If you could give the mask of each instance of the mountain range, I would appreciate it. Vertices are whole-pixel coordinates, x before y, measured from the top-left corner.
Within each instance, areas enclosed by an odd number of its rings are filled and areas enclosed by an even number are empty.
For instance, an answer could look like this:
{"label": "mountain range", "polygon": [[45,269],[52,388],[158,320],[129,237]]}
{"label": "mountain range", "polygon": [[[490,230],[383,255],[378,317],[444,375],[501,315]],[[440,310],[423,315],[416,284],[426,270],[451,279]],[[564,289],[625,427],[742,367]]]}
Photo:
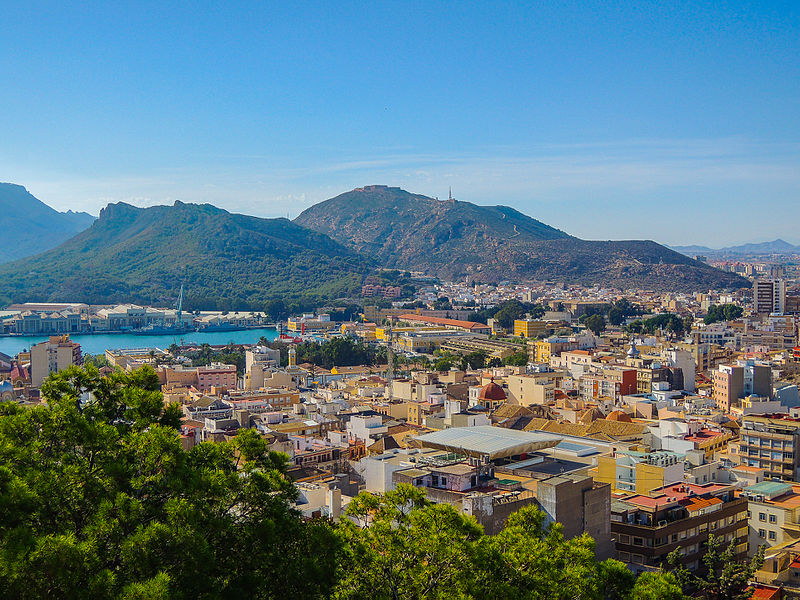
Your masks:
{"label": "mountain range", "polygon": [[0,263],[13,260],[41,252],[57,246],[81,231],[89,227],[94,220],[93,216],[83,212],[59,212],[37,199],[22,186],[10,183],[0,183],[0,213],[3,217],[3,242],[0,246]]}
{"label": "mountain range", "polygon": [[751,243],[714,249],[709,247],[697,245],[681,246],[672,246],[671,248],[676,251],[690,256],[701,255],[711,256],[730,255],[751,255],[774,254],[795,254],[800,253],[800,246],[794,245],[779,238],[775,240],[771,241],[756,243]]}
{"label": "mountain range", "polygon": [[363,279],[373,266],[370,262],[326,236],[299,226],[286,219],[265,219],[231,213],[207,204],[199,205],[177,202],[172,206],[139,208],[123,203],[109,204],[92,226],[61,245],[38,255],[0,266],[0,298],[6,302],[37,301],[78,301],[97,304],[131,302],[153,305],[173,305],[182,282],[186,283],[186,304],[190,307],[217,308],[262,308],[270,298],[317,300],[352,295],[359,290]]}
{"label": "mountain range", "polygon": [[481,281],[526,280],[560,281],[590,285],[596,284],[624,288],[687,290],[746,286],[748,282],[737,275],[716,269],[651,241],[591,241],[579,239],[505,206],[482,206],[450,199],[443,201],[384,186],[371,186],[350,191],[306,209],[295,219],[296,223],[328,235],[358,252],[374,258],[381,266],[424,271],[452,281],[466,277]]}
{"label": "mountain range", "polygon": [[364,277],[379,267],[421,271],[449,280],[469,279],[484,282],[536,280],[655,290],[692,290],[749,286],[745,279],[697,261],[651,241],[584,241],[505,206],[484,206],[452,200],[440,200],[385,186],[371,186],[350,191],[308,208],[294,220],[267,219],[230,213],[214,206],[178,203],[141,209],[124,203],[109,204],[91,226],[53,249],[0,266],[0,302],[40,301],[125,302],[161,305],[173,303],[181,283],[186,283],[186,304],[192,308],[262,309],[268,300],[281,299],[310,303],[357,295]]}

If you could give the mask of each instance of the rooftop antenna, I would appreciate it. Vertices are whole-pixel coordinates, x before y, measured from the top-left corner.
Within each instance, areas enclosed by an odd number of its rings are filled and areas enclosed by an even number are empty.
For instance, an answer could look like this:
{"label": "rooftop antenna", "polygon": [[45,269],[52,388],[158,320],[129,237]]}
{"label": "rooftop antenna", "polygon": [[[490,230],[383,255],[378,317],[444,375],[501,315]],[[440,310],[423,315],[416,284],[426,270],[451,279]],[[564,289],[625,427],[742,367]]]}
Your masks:
{"label": "rooftop antenna", "polygon": [[452,188],[450,185],[449,189],[449,193],[448,200],[453,201],[454,199],[452,195]]}

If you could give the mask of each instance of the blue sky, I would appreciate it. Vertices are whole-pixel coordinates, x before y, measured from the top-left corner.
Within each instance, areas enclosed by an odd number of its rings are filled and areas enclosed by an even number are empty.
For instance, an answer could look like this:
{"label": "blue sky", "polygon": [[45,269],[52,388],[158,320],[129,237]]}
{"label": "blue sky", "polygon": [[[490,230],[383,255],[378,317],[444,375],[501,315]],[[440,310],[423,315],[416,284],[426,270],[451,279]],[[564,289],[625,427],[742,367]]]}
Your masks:
{"label": "blue sky", "polygon": [[263,216],[296,216],[304,207],[357,186],[381,183],[442,198],[451,185],[457,198],[483,204],[506,204],[580,237],[595,239],[647,238],[673,244],[703,243],[716,246],[781,237],[800,242],[800,5],[796,2],[634,3],[443,3],[435,2],[174,4],[105,2],[64,8],[66,3],[3,2],[0,23],[0,180],[20,183],[53,207],[94,212],[112,200],[147,205],[174,201],[211,202],[228,210]]}

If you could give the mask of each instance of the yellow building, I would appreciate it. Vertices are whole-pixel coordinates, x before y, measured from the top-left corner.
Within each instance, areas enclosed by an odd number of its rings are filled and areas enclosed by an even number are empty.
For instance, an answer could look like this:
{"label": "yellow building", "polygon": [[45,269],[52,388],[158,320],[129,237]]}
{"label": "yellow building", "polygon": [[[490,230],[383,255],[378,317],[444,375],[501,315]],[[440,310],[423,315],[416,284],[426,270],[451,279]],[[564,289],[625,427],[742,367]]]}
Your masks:
{"label": "yellow building", "polygon": [[[440,328],[426,327],[395,327],[391,329],[393,337],[396,338],[403,333],[412,332],[420,332],[436,330],[440,330]],[[389,335],[388,337],[389,327],[375,327],[375,339],[379,341],[388,341]]]}
{"label": "yellow building", "polygon": [[683,481],[684,475],[684,461],[675,452],[663,451],[649,452],[617,451],[614,456],[602,456],[598,458],[595,480],[604,483],[609,483],[612,487],[612,492],[633,492],[641,494],[647,494],[654,489],[677,482]]}
{"label": "yellow building", "polygon": [[549,329],[547,321],[537,320],[515,320],[514,323],[513,336],[530,338],[545,335]]}
{"label": "yellow building", "polygon": [[536,362],[549,364],[551,357],[571,348],[572,344],[568,341],[561,340],[557,341],[549,340],[540,340],[529,342],[529,352],[533,360]]}

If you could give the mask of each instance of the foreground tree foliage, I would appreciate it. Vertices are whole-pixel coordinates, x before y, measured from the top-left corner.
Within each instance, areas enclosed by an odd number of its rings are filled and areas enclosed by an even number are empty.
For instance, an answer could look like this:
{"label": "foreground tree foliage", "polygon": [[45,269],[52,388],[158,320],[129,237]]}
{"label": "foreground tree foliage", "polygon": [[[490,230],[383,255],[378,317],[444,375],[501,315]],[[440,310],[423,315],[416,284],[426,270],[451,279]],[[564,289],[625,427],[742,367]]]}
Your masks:
{"label": "foreground tree foliage", "polygon": [[616,599],[683,598],[680,587],[670,574],[656,573],[637,580],[624,564],[614,560],[596,561],[593,540],[587,535],[566,541],[559,524],[546,525],[544,513],[532,506],[526,507],[511,516],[504,530],[498,536],[485,536],[474,518],[463,515],[450,505],[429,503],[420,489],[400,484],[397,489],[382,496],[362,492],[348,507],[349,520],[343,520],[338,529],[343,545],[339,571],[341,578],[334,593],[336,599],[349,600],[486,598],[491,599]]}
{"label": "foreground tree foliage", "polygon": [[[24,409],[13,403],[0,403],[0,598],[126,599],[335,598],[339,600],[426,599],[521,599],[644,600],[684,598],[678,581],[671,573],[651,573],[636,578],[620,561],[597,561],[590,536],[565,540],[560,524],[548,524],[543,513],[530,505],[511,516],[499,536],[486,536],[475,520],[449,505],[429,503],[423,491],[404,484],[384,496],[362,493],[349,504],[346,517],[335,527],[325,520],[303,521],[293,507],[298,492],[286,476],[287,456],[269,451],[266,442],[253,430],[243,430],[229,443],[204,443],[184,451],[178,433],[179,407],[164,406],[156,373],[147,367],[132,373],[116,372],[104,378],[93,365],[84,369],[72,368],[50,378],[41,388],[48,405]],[[695,580],[679,569],[680,582],[718,598],[740,598],[753,566],[739,566],[710,539],[708,562],[710,576]]]}
{"label": "foreground tree foliage", "polygon": [[49,405],[25,410],[9,402],[0,406],[0,596],[8,598],[250,598],[325,597],[333,583],[336,539],[325,522],[303,523],[291,508],[297,492],[285,475],[286,456],[269,451],[264,441],[252,430],[243,430],[232,443],[201,444],[187,452],[182,449],[177,429],[180,414],[177,406],[164,407],[156,374],[150,369],[101,377],[94,367],[73,368],[50,378],[41,389]]}
{"label": "foreground tree foliage", "polygon": [[764,561],[764,546],[760,547],[755,556],[749,562],[740,562],[736,560],[735,542],[733,541],[723,548],[723,538],[710,534],[707,543],[707,550],[702,560],[704,568],[698,573],[693,573],[686,569],[681,562],[681,555],[676,549],[668,557],[669,566],[673,568],[678,581],[688,590],[696,593],[702,598],[709,600],[745,600],[754,595],[749,583]]}

